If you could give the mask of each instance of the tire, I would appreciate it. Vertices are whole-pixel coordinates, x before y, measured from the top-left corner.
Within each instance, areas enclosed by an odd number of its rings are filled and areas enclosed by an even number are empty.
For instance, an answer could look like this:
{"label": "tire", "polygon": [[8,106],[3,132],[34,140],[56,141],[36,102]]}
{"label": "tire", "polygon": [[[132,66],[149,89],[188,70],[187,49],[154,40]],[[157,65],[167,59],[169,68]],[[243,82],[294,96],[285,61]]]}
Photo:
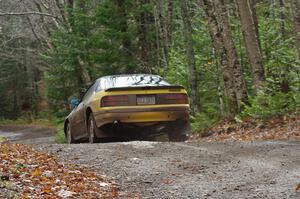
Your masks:
{"label": "tire", "polygon": [[92,114],[90,114],[88,121],[87,129],[88,131],[88,140],[90,144],[92,144],[96,142],[97,141],[96,134],[96,130],[97,126],[96,126],[94,118]]}
{"label": "tire", "polygon": [[170,124],[168,134],[169,141],[174,142],[179,142],[186,141],[188,139],[188,135],[190,132],[190,125],[189,121],[181,121],[181,120]]}
{"label": "tire", "polygon": [[75,141],[72,134],[70,126],[70,125],[69,121],[67,124],[66,131],[66,139],[68,144],[76,143],[75,142]]}

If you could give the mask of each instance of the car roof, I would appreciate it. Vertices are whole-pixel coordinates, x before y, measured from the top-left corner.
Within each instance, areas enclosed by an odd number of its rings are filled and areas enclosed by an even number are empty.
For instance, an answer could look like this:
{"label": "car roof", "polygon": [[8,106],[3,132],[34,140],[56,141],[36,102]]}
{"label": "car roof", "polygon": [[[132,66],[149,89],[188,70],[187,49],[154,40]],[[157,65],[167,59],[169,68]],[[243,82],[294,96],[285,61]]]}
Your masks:
{"label": "car roof", "polygon": [[123,77],[134,76],[154,76],[161,77],[159,75],[151,74],[124,74],[120,75],[114,75],[104,76],[97,79],[98,82],[100,79],[109,78]]}

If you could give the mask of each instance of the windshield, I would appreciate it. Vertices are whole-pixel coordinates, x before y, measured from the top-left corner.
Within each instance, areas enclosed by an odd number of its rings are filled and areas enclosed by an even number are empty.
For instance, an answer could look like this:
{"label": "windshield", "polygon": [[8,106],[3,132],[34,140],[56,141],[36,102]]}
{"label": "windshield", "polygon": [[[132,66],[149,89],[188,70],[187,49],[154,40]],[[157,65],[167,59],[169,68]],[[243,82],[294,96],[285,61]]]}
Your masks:
{"label": "windshield", "polygon": [[105,90],[111,88],[133,87],[144,86],[166,86],[170,85],[170,84],[157,75],[126,75],[122,76],[111,76],[105,77],[100,79],[99,89],[97,90]]}

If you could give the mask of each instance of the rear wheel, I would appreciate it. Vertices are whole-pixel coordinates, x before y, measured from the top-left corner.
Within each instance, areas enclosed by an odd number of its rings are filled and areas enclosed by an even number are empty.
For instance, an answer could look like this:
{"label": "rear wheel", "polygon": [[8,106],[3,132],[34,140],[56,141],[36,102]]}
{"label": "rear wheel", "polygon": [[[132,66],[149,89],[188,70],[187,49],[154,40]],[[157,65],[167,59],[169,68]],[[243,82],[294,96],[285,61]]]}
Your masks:
{"label": "rear wheel", "polygon": [[70,123],[67,123],[66,132],[66,139],[68,144],[76,143],[75,142],[75,141],[72,134],[70,126]]}
{"label": "rear wheel", "polygon": [[188,139],[188,135],[190,132],[190,125],[189,121],[183,121],[179,120],[181,121],[177,121],[171,124],[170,123],[168,134],[169,141],[175,142],[186,141]]}
{"label": "rear wheel", "polygon": [[97,129],[94,118],[92,114],[90,114],[88,121],[88,128],[87,126],[88,131],[89,139],[88,139],[91,144],[96,142],[97,138],[96,140],[96,127]]}

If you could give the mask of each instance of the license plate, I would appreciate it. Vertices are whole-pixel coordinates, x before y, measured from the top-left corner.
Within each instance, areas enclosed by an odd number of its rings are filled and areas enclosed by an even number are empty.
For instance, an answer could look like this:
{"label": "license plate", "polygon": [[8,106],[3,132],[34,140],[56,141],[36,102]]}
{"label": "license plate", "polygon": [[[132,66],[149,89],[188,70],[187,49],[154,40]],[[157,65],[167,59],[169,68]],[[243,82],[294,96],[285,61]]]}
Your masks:
{"label": "license plate", "polygon": [[156,104],[156,100],[155,96],[137,96],[137,105],[151,105]]}

